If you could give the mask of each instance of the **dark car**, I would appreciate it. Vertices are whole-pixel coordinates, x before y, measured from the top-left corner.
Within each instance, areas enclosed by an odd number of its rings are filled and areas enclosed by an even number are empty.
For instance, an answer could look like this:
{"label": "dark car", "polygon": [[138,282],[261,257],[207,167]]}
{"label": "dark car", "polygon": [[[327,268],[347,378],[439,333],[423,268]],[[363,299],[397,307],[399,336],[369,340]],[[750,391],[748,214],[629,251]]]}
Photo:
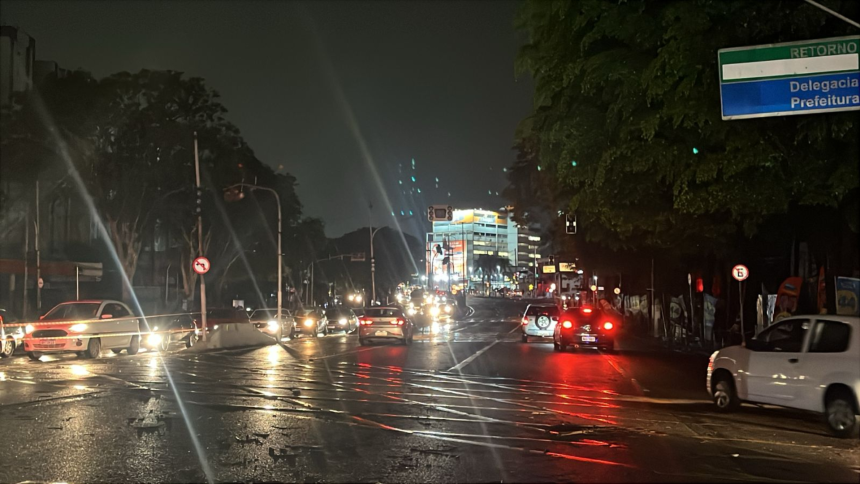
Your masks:
{"label": "dark car", "polygon": [[222,308],[218,309],[212,309],[207,311],[207,329],[212,330],[217,329],[217,326],[221,324],[234,323],[250,323],[250,319],[248,313],[242,309],[234,308]]}
{"label": "dark car", "polygon": [[330,308],[325,311],[326,317],[328,321],[328,332],[342,331],[345,333],[353,333],[358,327],[358,319],[354,311],[348,308],[340,307]]}
{"label": "dark car", "polygon": [[[151,330],[143,339],[145,347],[160,351],[167,351],[171,344],[179,343],[188,348],[192,347],[196,343],[199,336],[199,327],[200,323],[190,314],[181,314],[179,315],[151,319],[149,322]],[[208,322],[211,328],[211,319]]]}
{"label": "dark car", "polygon": [[297,312],[294,318],[294,322],[290,337],[294,338],[302,333],[313,337],[317,337],[319,333],[327,334],[328,330],[329,322],[324,311],[320,308],[305,308]]}
{"label": "dark car", "polygon": [[560,314],[559,321],[556,325],[553,335],[554,350],[563,351],[570,345],[577,347],[597,347],[606,351],[613,351],[619,322],[599,309],[588,307],[581,307],[568,310]]}
{"label": "dark car", "polygon": [[250,317],[251,323],[260,331],[273,337],[279,342],[285,334],[289,334],[292,330],[294,320],[289,310],[281,308],[281,318],[278,322],[278,308],[261,308],[253,311]]}
{"label": "dark car", "polygon": [[[14,352],[21,344],[21,340],[24,336],[24,328],[16,325],[19,323],[18,318],[9,311],[4,309],[0,309],[0,358],[11,356]],[[14,326],[7,326],[7,325],[17,324]]]}

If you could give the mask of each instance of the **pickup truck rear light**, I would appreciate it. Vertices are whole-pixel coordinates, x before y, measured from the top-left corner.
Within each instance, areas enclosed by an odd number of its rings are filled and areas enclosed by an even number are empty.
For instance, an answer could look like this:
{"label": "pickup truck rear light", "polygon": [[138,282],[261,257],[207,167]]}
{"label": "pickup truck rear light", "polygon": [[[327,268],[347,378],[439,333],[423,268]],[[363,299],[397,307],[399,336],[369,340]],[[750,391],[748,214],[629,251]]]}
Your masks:
{"label": "pickup truck rear light", "polygon": [[603,323],[603,327],[605,330],[609,330],[613,329],[614,326],[612,322],[611,322],[608,321]]}

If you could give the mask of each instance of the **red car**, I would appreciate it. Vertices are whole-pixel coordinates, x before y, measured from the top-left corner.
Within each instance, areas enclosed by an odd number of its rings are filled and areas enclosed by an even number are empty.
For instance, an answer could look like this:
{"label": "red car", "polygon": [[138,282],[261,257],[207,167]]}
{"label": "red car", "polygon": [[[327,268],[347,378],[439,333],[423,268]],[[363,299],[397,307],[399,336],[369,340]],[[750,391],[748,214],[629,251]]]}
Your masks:
{"label": "red car", "polygon": [[560,315],[558,324],[556,324],[553,336],[554,350],[563,352],[568,346],[581,347],[596,347],[608,351],[613,351],[619,324],[616,317],[608,315],[599,309],[588,307],[581,307],[567,310]]}

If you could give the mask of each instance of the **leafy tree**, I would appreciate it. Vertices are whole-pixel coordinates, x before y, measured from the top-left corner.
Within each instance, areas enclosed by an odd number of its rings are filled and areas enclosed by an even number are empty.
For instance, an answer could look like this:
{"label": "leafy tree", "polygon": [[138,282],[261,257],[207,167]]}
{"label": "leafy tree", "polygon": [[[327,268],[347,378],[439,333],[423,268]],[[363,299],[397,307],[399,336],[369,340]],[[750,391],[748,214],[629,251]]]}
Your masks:
{"label": "leafy tree", "polygon": [[[577,2],[533,0],[525,3],[517,18],[517,27],[529,37],[517,60],[518,72],[529,72],[535,79],[534,112],[522,122],[518,134],[518,160],[511,173],[508,195],[518,207],[530,209],[575,211],[585,239],[613,248],[650,248],[701,251],[704,246],[718,251],[737,244],[736,236],[753,236],[766,219],[801,205],[842,210],[847,221],[856,212],[858,185],[858,115],[854,113],[795,116],[738,121],[721,121],[716,52],[721,48],[852,34],[848,25],[808,5],[792,1],[673,0],[664,2],[583,0]],[[855,2],[830,2],[830,7],[855,17],[860,10]]]}

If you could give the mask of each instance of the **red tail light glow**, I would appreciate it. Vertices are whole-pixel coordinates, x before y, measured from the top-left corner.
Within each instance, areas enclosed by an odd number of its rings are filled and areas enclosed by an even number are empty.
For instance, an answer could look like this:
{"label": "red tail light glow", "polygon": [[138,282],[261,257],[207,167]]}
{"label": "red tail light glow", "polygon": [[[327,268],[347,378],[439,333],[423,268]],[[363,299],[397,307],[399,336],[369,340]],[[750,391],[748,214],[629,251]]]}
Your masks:
{"label": "red tail light glow", "polygon": [[570,321],[565,321],[562,323],[562,327],[566,329],[568,329],[572,328],[572,322]]}
{"label": "red tail light glow", "polygon": [[526,317],[525,316],[522,320],[522,325],[528,325],[529,321],[530,320]]}
{"label": "red tail light glow", "polygon": [[372,324],[372,320],[364,319],[359,319],[359,324],[362,325],[368,325]]}
{"label": "red tail light glow", "polygon": [[394,324],[399,326],[404,324],[404,320],[399,319],[394,322]]}
{"label": "red tail light glow", "polygon": [[606,330],[611,330],[614,326],[612,322],[606,321],[608,322],[604,322],[603,327]]}

